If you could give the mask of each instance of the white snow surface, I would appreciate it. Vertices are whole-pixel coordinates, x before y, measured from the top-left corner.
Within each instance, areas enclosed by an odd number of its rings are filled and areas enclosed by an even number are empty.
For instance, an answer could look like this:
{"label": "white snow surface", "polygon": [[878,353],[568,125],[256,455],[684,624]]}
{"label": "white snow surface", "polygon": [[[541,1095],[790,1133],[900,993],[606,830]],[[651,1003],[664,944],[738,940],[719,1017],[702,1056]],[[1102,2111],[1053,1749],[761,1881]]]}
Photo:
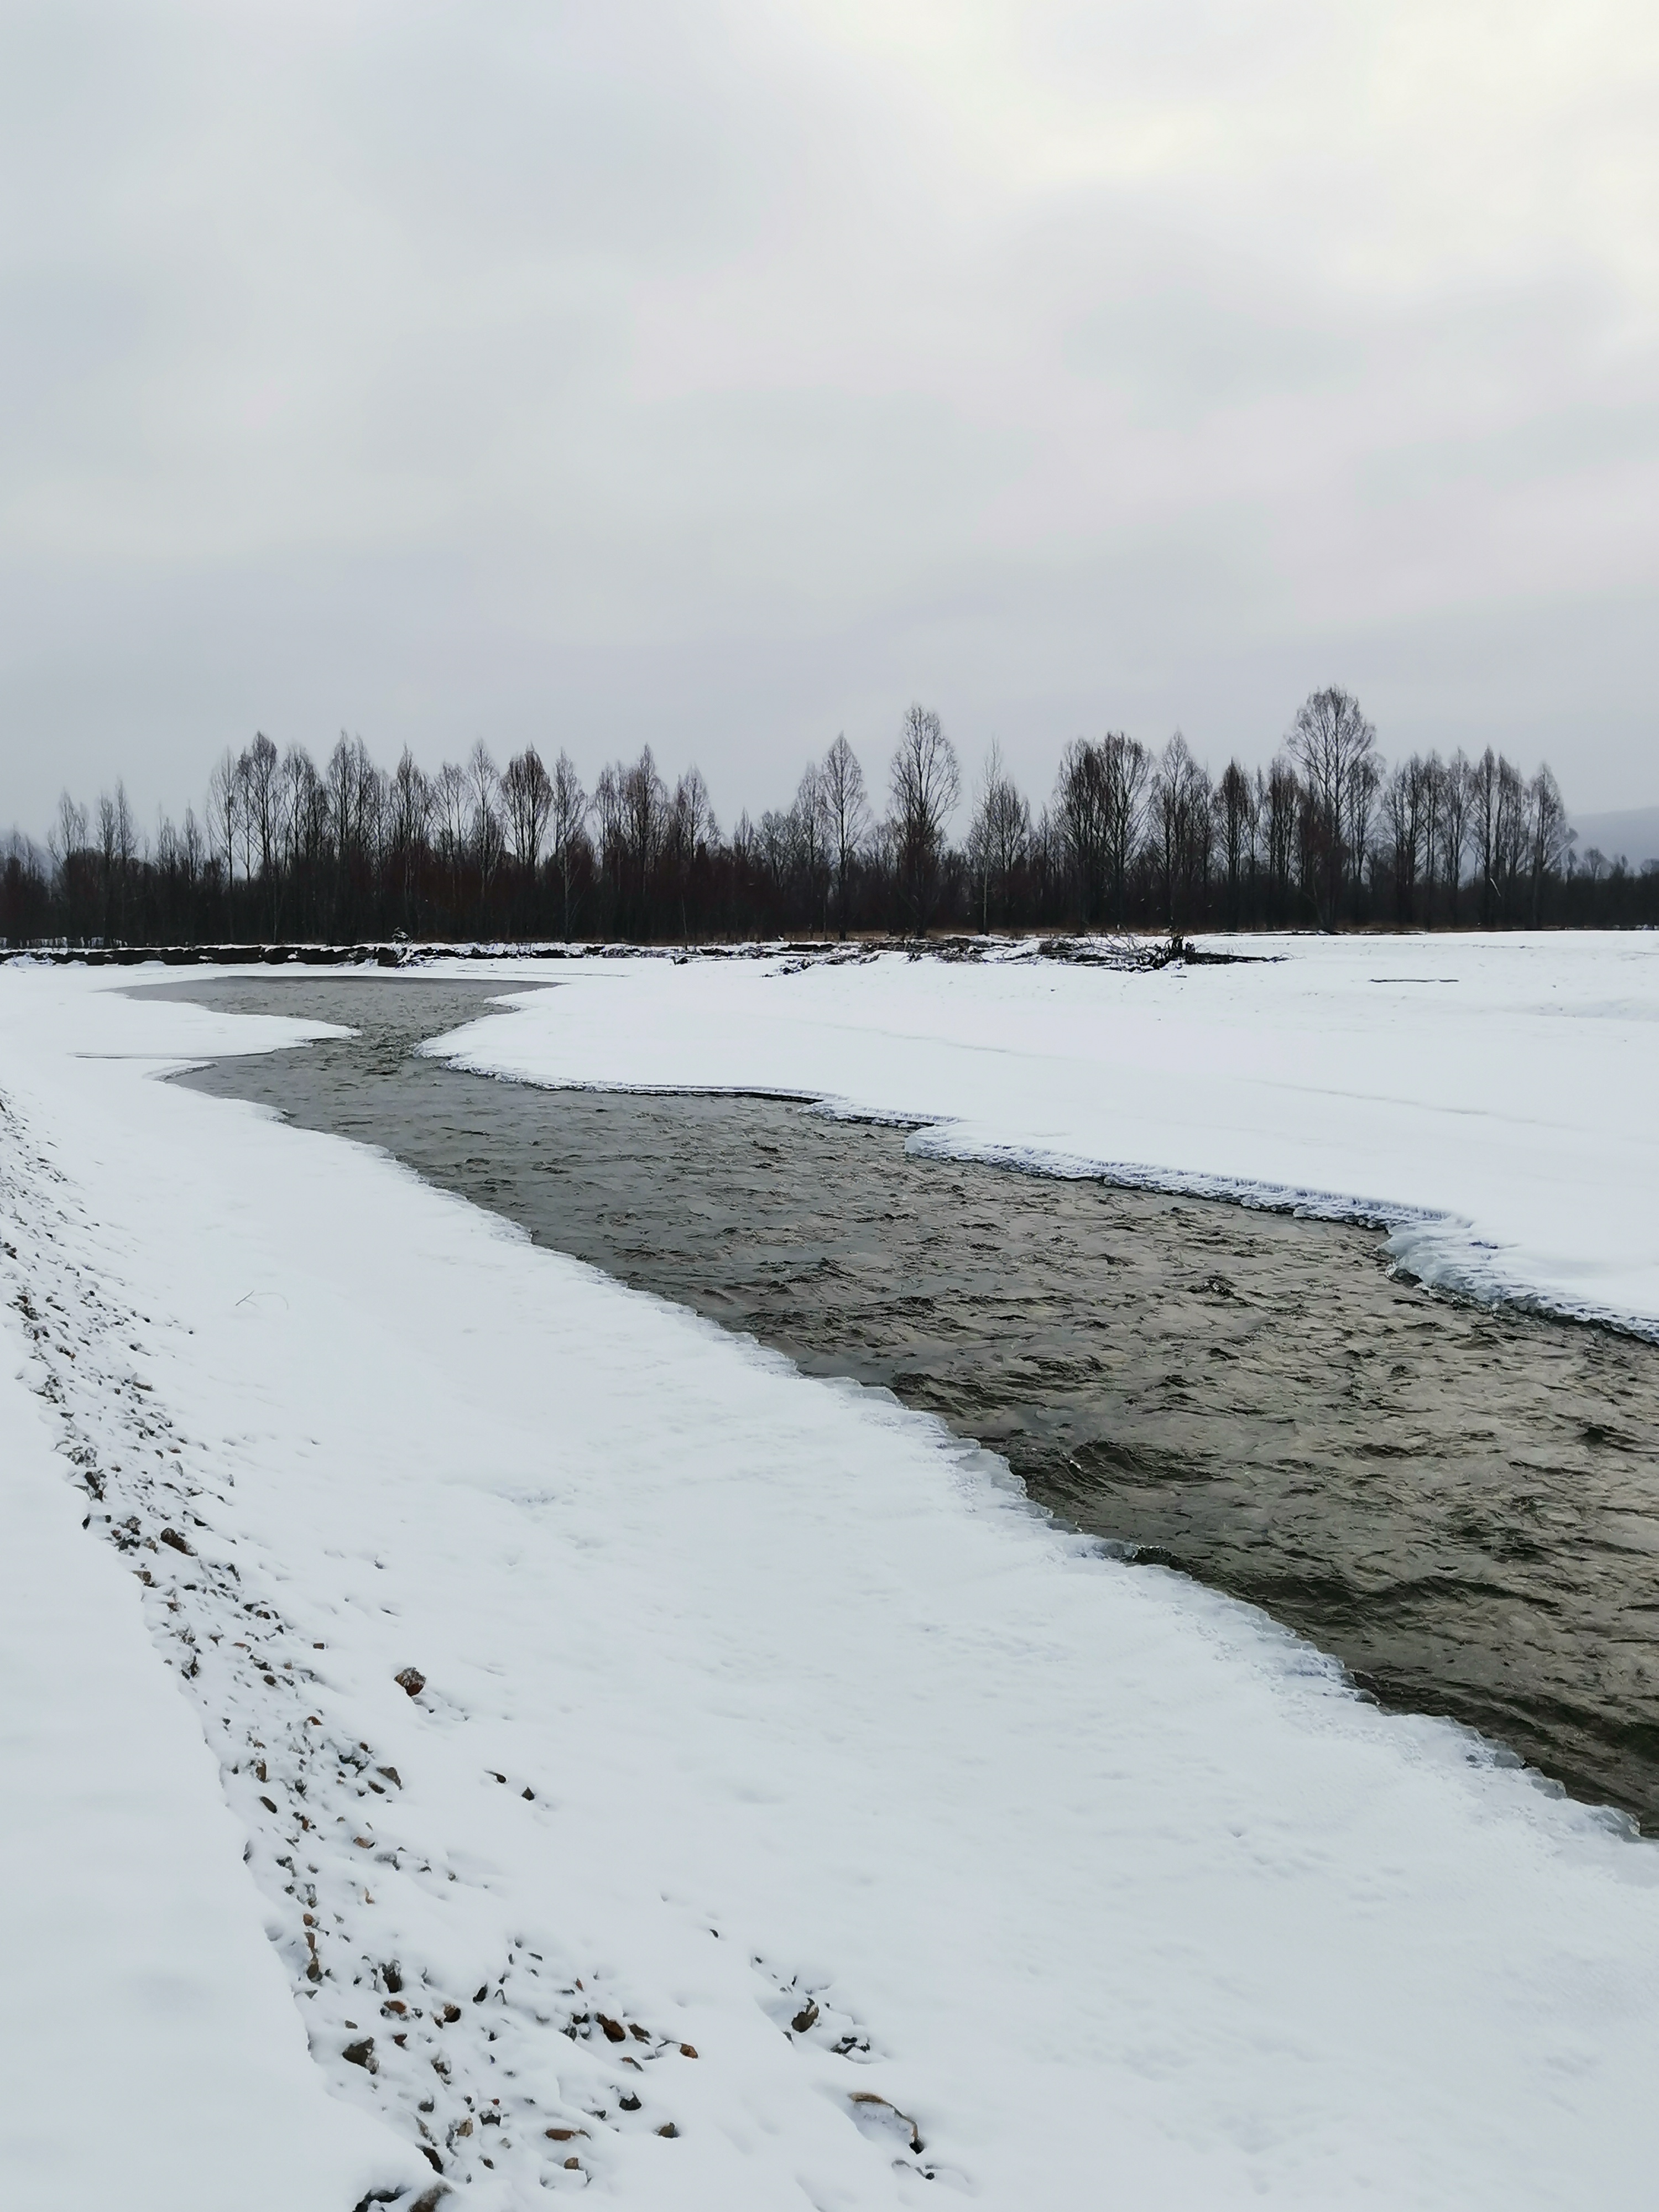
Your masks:
{"label": "white snow surface", "polygon": [[1387,1222],[1398,1261],[1436,1285],[1659,1328],[1659,933],[1208,940],[1209,946],[1255,955],[1250,963],[1128,973],[1012,957],[961,965],[890,953],[855,963],[741,960],[590,962],[547,969],[562,986],[458,1033],[437,1048],[466,1066],[543,1083],[775,1091],[820,1100],[841,1110],[916,1121],[912,1147]]}
{"label": "white snow surface", "polygon": [[[39,1399],[0,1396],[10,1580],[3,1788],[65,1850],[37,1850],[3,1893],[42,1994],[7,2013],[12,2054],[46,2021],[70,2072],[38,2087],[49,2144],[18,2093],[33,2058],[0,2072],[8,2203],[351,2206],[359,2135],[319,2180],[265,2185],[271,2136],[333,2156],[322,2090],[380,2123],[382,2187],[429,2179],[422,2139],[463,2204],[520,2208],[592,2189],[619,2204],[761,2212],[973,2201],[988,2207],[1561,2206],[1643,2201],[1659,2157],[1659,1857],[1436,1722],[1382,1716],[1263,1619],[1180,1579],[1105,1559],[1025,1509],[992,1462],[880,1395],[806,1378],[764,1350],[544,1249],[371,1152],[152,1079],[190,1058],[289,1041],[298,1026],[121,995],[132,974],[0,969],[0,1074],[8,1331]],[[748,1059],[696,1058],[697,1031],[736,1038],[742,1006],[883,1005],[902,1060],[896,1006],[1016,1006],[1049,979],[903,969],[792,976],[661,967],[585,976],[501,1029],[542,1040],[580,1026],[588,1079],[602,1020],[640,1029],[630,1079],[781,1077],[763,1012]],[[141,2093],[123,2070],[147,2038],[146,2118],[116,2190],[77,2120]],[[176,1949],[188,2006],[126,1969],[143,1947]],[[288,2061],[278,1966],[317,2063],[311,2087]],[[1060,977],[1042,1033],[1076,1024],[1095,975]],[[891,1103],[945,1105],[909,1086],[953,1058],[932,1046],[893,1076]],[[845,1021],[836,1097],[883,1048]],[[131,1816],[82,1814],[101,1761]],[[217,1756],[227,1814],[212,1802],[183,1715]],[[75,1646],[109,1652],[130,1696],[91,1680]],[[128,1732],[141,1769],[172,1747],[146,1796],[107,1732]],[[200,1899],[200,1930],[174,1930],[177,1883]]]}
{"label": "white snow surface", "polygon": [[[118,2205],[142,2212],[293,2212],[295,2206],[341,2206],[422,2170],[393,2134],[331,2097],[308,2053],[282,1962],[265,1938],[260,1900],[242,1865],[240,1826],[227,1810],[197,1713],[179,1696],[145,1632],[136,1588],[111,1551],[81,1531],[88,1502],[52,1455],[52,1422],[23,1384],[16,1334],[9,1330],[0,1348],[0,1544],[8,1586],[0,1620],[0,1890],[5,1902],[4,2033],[0,2039],[0,2201],[26,2212],[89,2212]],[[46,1310],[44,1325],[67,1336],[74,1317]]]}

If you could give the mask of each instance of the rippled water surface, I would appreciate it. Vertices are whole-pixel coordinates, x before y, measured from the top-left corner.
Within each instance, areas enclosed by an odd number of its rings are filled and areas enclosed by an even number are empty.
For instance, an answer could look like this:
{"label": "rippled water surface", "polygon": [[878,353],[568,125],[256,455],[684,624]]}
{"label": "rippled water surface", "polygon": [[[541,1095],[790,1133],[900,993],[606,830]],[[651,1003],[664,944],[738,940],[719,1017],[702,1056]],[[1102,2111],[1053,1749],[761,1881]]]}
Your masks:
{"label": "rippled water surface", "polygon": [[809,1370],[879,1383],[1003,1454],[1037,1498],[1079,1525],[1257,1603],[1341,1660],[1386,1705],[1454,1716],[1503,1741],[1574,1791],[1659,1825],[1659,1347],[1598,1329],[1459,1305],[1389,1278],[1376,1234],[1199,1201],[908,1157],[902,1130],[833,1121],[780,1101],[545,1091],[461,1073],[413,1054],[416,1042],[477,1017],[501,984],[283,975],[162,988],[170,997],[351,1024],[359,1035],[268,1057],[222,1061],[181,1079],[207,1092],[270,1103],[298,1123],[378,1144],[435,1182],[522,1224],[536,1238],[778,1346]]}

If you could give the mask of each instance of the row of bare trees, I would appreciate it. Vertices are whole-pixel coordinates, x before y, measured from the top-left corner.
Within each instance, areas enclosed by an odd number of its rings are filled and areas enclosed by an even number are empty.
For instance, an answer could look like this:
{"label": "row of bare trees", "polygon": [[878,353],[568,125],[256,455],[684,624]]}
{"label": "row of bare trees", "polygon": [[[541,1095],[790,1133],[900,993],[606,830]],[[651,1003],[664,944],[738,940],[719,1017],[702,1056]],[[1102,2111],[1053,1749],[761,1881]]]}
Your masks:
{"label": "row of bare trees", "polygon": [[695,765],[670,785],[650,751],[604,767],[590,793],[564,750],[550,764],[530,745],[499,768],[483,744],[429,775],[406,751],[388,773],[358,738],[343,736],[324,764],[260,734],[213,768],[203,811],[141,833],[122,785],[89,810],[64,793],[44,854],[15,835],[0,859],[0,932],[10,941],[168,943],[416,938],[680,939],[963,927],[981,929],[1516,925],[1658,919],[1659,881],[1574,852],[1559,792],[1547,767],[1527,779],[1502,756],[1408,758],[1388,771],[1357,699],[1334,687],[1309,696],[1271,768],[1252,770],[1232,760],[1214,781],[1178,732],[1157,753],[1121,731],[1066,747],[1048,803],[1035,816],[994,744],[970,794],[963,836],[952,838],[964,793],[961,763],[937,714],[917,703],[905,715],[878,805],[844,735],[805,769],[791,804],[722,832]]}
{"label": "row of bare trees", "polygon": [[1571,893],[1581,870],[1556,780],[1546,766],[1529,780],[1490,749],[1476,762],[1413,756],[1389,773],[1376,750],[1375,732],[1351,694],[1333,689],[1311,695],[1298,711],[1285,747],[1270,768],[1252,772],[1234,759],[1213,783],[1178,732],[1158,756],[1121,732],[1066,748],[1050,806],[1036,823],[994,750],[979,791],[965,853],[981,928],[1067,914],[1086,927],[1246,927],[1390,923],[1399,927],[1510,926],[1600,918],[1595,899]]}

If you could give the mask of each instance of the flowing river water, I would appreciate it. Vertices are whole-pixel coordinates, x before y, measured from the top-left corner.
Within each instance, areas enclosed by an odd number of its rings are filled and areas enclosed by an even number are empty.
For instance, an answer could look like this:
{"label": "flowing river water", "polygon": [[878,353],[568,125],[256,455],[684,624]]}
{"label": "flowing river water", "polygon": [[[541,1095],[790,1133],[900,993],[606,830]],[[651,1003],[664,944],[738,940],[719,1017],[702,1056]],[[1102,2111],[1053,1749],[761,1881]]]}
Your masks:
{"label": "flowing river water", "polygon": [[379,1146],[432,1182],[519,1223],[538,1240],[781,1348],[806,1370],[880,1385],[1004,1455],[1034,1497],[1078,1527],[1256,1604],[1335,1656],[1385,1705],[1462,1720],[1568,1789],[1659,1831],[1659,1347],[1613,1331],[1440,1298],[1388,1273],[1380,1234],[1206,1201],[909,1156],[902,1128],[838,1121],[771,1098],[545,1090],[461,1073],[416,1054],[418,1043],[481,1015],[503,984],[308,974],[152,987],[171,998],[347,1024],[356,1035],[262,1057],[224,1059],[178,1079],[204,1092],[268,1103],[297,1123]]}

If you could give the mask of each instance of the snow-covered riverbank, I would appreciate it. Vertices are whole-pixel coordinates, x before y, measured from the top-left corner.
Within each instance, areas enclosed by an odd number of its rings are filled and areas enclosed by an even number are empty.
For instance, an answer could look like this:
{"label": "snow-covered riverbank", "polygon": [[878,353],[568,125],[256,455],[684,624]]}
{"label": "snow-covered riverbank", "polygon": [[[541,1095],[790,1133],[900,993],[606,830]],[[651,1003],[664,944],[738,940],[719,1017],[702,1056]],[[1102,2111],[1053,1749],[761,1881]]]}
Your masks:
{"label": "snow-covered riverbank", "polygon": [[0,1548],[7,1566],[7,1597],[0,1615],[0,1889],[6,1901],[6,2006],[0,2081],[0,2195],[28,2212],[81,2212],[109,2204],[190,2212],[290,2212],[295,2205],[349,2206],[372,2186],[416,2172],[404,2147],[327,2094],[294,2012],[290,1980],[265,1939],[260,1899],[242,1867],[240,1825],[227,1811],[198,1710],[180,1696],[147,1636],[133,1585],[113,1552],[81,1530],[89,1502],[52,1451],[53,1420],[16,1378],[15,1314],[0,1387]]}
{"label": "snow-covered riverbank", "polygon": [[919,1146],[995,1159],[1389,1220],[1401,1260],[1427,1279],[1484,1294],[1536,1297],[1553,1310],[1659,1325],[1659,936],[1587,933],[1542,936],[1225,939],[1249,963],[1127,973],[1019,960],[972,966],[886,953],[864,964],[623,962],[549,966],[562,987],[471,1030],[443,1048],[465,1065],[541,1082],[774,1091],[919,1121]]}
{"label": "snow-covered riverbank", "polygon": [[[1265,1623],[1189,1585],[1096,1559],[1019,1510],[983,1462],[883,1399],[805,1379],[770,1356],[529,1243],[373,1155],[150,1080],[164,1065],[293,1032],[119,994],[133,975],[0,972],[7,1254],[8,1337],[43,1409],[2,1401],[18,1579],[51,1589],[77,1542],[134,1648],[139,1609],[214,1753],[250,1865],[214,1842],[215,1808],[176,1800],[242,1935],[209,1948],[216,2002],[149,2021],[156,2064],[186,2110],[223,2006],[281,2043],[271,1957],[245,1939],[266,1919],[325,2086],[380,2121],[379,2182],[428,2182],[434,2160],[465,2202],[514,2207],[589,2186],[643,2206],[830,2206],[933,2202],[954,2185],[990,2205],[1564,2205],[1640,2196],[1659,2148],[1648,2087],[1659,2052],[1659,1861],[1432,1723],[1382,1717]],[[737,1023],[692,971],[652,965],[549,995],[536,1022],[638,1024],[641,1061]],[[200,2131],[136,2149],[125,2203],[264,2203]],[[64,1989],[97,2005],[95,1938],[74,1942],[70,1891],[125,1877],[91,1822],[91,1865],[64,1875]],[[342,2134],[326,2176],[285,2200],[349,2208],[371,2138]],[[879,970],[775,978],[750,969],[755,992],[854,991]],[[71,1804],[83,1769],[69,1674],[60,1789]],[[654,1043],[648,1028],[688,984],[704,1012]],[[268,2112],[258,2048],[222,2057]],[[34,1419],[70,1457],[12,1445]],[[842,1024],[842,1068],[873,1061]],[[956,972],[917,970],[947,1006]],[[107,1543],[148,1581],[111,1575]]]}

